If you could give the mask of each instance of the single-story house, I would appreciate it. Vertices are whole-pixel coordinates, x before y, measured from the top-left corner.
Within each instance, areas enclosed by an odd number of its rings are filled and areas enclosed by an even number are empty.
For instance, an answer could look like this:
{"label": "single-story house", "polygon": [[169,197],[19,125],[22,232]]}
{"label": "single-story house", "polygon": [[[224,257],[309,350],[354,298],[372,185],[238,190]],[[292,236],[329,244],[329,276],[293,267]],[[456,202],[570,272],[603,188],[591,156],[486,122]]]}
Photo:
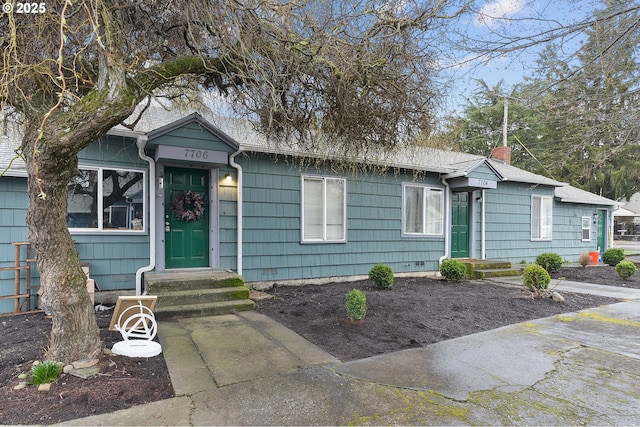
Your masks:
{"label": "single-story house", "polygon": [[[499,149],[493,158],[427,148],[377,159],[358,159],[360,163],[383,167],[347,169],[337,167],[330,154],[303,153],[295,148],[265,144],[249,132],[239,132],[239,121],[208,119],[195,113],[149,129],[133,131],[118,127],[79,154],[79,173],[69,185],[68,225],[83,261],[90,263],[90,274],[101,290],[141,290],[141,279],[146,272],[185,269],[230,269],[242,275],[246,282],[260,287],[276,283],[364,276],[375,263],[388,264],[397,275],[413,275],[436,272],[443,258],[474,258],[532,262],[542,252],[556,252],[568,261],[576,261],[581,253],[607,249],[612,233],[612,213],[618,203],[510,165],[508,150]],[[0,268],[15,265],[15,242],[27,240],[25,217],[27,203],[25,166],[18,159],[0,178]],[[0,140],[0,171],[7,167],[17,143],[7,138]],[[0,271],[0,295],[14,294],[14,271]],[[0,312],[13,311],[12,302],[0,300]]]}

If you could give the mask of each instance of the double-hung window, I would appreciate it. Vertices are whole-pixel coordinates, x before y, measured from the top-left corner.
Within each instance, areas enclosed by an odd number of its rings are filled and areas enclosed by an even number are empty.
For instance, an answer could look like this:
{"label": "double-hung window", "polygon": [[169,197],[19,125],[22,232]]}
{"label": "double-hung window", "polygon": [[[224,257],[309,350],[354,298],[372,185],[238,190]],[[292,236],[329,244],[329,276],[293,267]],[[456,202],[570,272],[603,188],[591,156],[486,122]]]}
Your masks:
{"label": "double-hung window", "polygon": [[309,176],[302,176],[302,242],[346,242],[346,180],[342,178]]}
{"label": "double-hung window", "polygon": [[443,235],[444,190],[441,188],[436,188],[423,185],[409,184],[403,185],[403,230],[405,235],[427,236],[432,235],[439,236]]}
{"label": "double-hung window", "polygon": [[552,240],[552,196],[543,196],[533,195],[531,201],[531,240]]}
{"label": "double-hung window", "polygon": [[72,178],[67,187],[68,207],[68,226],[71,231],[78,232],[145,232],[145,225],[146,212],[145,175],[144,170],[107,168],[101,167],[81,167],[77,175]]}
{"label": "double-hung window", "polygon": [[581,220],[582,224],[582,234],[581,232],[582,237],[581,241],[590,241],[591,239],[591,217],[587,216],[583,216]]}

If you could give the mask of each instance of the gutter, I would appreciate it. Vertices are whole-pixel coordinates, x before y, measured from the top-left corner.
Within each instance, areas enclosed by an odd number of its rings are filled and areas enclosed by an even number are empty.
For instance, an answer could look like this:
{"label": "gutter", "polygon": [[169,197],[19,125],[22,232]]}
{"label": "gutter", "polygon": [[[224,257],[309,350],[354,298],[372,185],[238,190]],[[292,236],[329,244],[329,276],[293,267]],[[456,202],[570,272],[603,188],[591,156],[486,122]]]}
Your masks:
{"label": "gutter", "polygon": [[150,264],[140,268],[136,271],[136,295],[139,296],[142,294],[142,274],[151,271],[155,268],[156,252],[156,210],[155,201],[156,197],[155,178],[155,161],[150,157],[146,155],[144,150],[148,140],[148,135],[139,135],[136,142],[139,157],[149,163],[149,204],[149,210],[148,214],[149,222],[148,230],[149,234],[149,246]]}
{"label": "gutter", "polygon": [[243,208],[243,171],[241,166],[235,162],[235,157],[244,151],[239,149],[229,157],[229,164],[237,170],[237,274],[242,276],[243,266]]}
{"label": "gutter", "polygon": [[445,195],[445,217],[444,219],[445,229],[449,228],[449,230],[443,230],[445,239],[445,246],[444,255],[439,258],[438,265],[440,266],[444,260],[449,257],[450,249],[450,232],[451,210],[451,206],[450,187],[448,182],[446,178],[442,178],[442,181],[445,186],[446,190]]}
{"label": "gutter", "polygon": [[485,202],[486,198],[485,189],[482,189],[481,194],[481,200],[482,198],[481,207],[481,228],[482,226],[481,235],[481,259],[486,260],[486,209]]}

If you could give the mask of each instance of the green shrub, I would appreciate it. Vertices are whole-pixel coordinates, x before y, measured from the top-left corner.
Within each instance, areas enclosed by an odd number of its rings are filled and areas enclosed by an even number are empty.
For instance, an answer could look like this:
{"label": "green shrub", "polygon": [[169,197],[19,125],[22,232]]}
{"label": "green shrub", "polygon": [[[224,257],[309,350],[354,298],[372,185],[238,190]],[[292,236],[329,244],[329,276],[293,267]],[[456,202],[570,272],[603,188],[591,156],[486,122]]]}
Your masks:
{"label": "green shrub", "polygon": [[353,289],[346,294],[345,304],[348,317],[352,320],[359,320],[363,319],[366,315],[367,309],[367,302],[366,297],[361,291],[356,289]]}
{"label": "green shrub", "polygon": [[525,268],[523,275],[523,283],[528,289],[537,293],[542,290],[547,289],[550,282],[551,278],[547,270],[540,265],[533,264]]}
{"label": "green shrub", "polygon": [[53,382],[57,379],[62,371],[62,366],[56,362],[50,361],[45,361],[45,362],[32,366],[31,373],[31,383],[35,385],[39,385]]}
{"label": "green shrub", "polygon": [[636,273],[637,269],[636,265],[632,262],[623,260],[617,264],[615,268],[618,275],[621,279],[626,279],[630,277]]}
{"label": "green shrub", "polygon": [[441,263],[440,268],[440,272],[442,276],[449,280],[456,282],[462,280],[466,275],[467,269],[466,264],[460,261],[452,259],[446,259]]}
{"label": "green shrub", "polygon": [[622,249],[616,248],[610,248],[605,251],[602,255],[602,261],[607,264],[611,266],[617,266],[618,263],[624,259],[624,254]]}
{"label": "green shrub", "polygon": [[560,255],[553,253],[543,253],[539,255],[536,259],[536,263],[544,268],[547,272],[552,273],[558,270],[562,265],[563,261]]}
{"label": "green shrub", "polygon": [[392,287],[394,280],[394,275],[393,270],[389,267],[385,265],[381,264],[376,264],[370,269],[369,274],[369,278],[375,282],[377,286],[384,289],[388,289]]}

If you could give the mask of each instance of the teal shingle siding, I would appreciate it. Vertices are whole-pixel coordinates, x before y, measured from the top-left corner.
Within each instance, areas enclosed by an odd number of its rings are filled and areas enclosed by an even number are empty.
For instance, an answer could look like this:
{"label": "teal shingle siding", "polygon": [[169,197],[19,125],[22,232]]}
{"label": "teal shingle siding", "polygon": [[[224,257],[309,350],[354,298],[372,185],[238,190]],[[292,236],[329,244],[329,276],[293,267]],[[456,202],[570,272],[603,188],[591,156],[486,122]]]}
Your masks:
{"label": "teal shingle siding", "polygon": [[[254,154],[247,158],[240,158],[244,173],[244,199],[243,208],[244,244],[243,275],[248,282],[261,281],[316,278],[367,274],[372,265],[384,262],[396,272],[409,272],[432,271],[437,269],[437,262],[444,250],[444,239],[440,237],[430,238],[401,238],[402,182],[412,182],[416,179],[412,174],[332,172],[329,168],[302,167],[296,161],[286,162],[268,155]],[[347,204],[347,243],[301,243],[301,220],[300,203],[301,175],[337,176],[346,178]],[[417,182],[438,185],[437,176],[427,174],[418,178]]]}
{"label": "teal shingle siding", "polygon": [[[15,248],[11,242],[27,241],[28,236],[25,219],[28,202],[26,178],[0,177],[0,267],[13,267],[15,263]],[[0,295],[14,295],[15,287],[15,271],[0,271]],[[0,313],[12,312],[14,308],[14,299],[0,300]],[[24,285],[24,272],[21,277],[23,288],[20,292],[25,292]],[[23,248],[20,256],[24,259],[26,254]]]}
{"label": "teal shingle siding", "polygon": [[[83,234],[73,233],[72,238],[76,241],[81,261],[90,261],[90,274],[101,290],[135,289],[135,272],[141,267],[149,264],[149,233],[133,235],[116,235],[107,233]],[[0,177],[0,253],[0,267],[14,266],[15,250],[11,243],[15,241],[27,241],[28,235],[25,218],[28,201],[26,193],[26,178]],[[148,164],[138,157],[137,149],[133,140],[115,136],[108,136],[88,147],[79,154],[80,168],[84,165],[125,167],[131,167],[148,170]],[[14,294],[14,272],[0,272],[0,295]],[[13,300],[0,301],[0,312],[13,311]],[[37,272],[35,274],[37,284]]]}
{"label": "teal shingle siding", "polygon": [[482,163],[482,164],[473,170],[468,176],[471,178],[482,179],[486,179],[492,181],[496,181],[497,178],[495,173],[486,163]]}
{"label": "teal shingle siding", "polygon": [[[486,258],[506,260],[517,263],[523,260],[531,263],[542,252],[554,252],[560,254],[566,261],[576,261],[581,253],[596,250],[596,240],[593,234],[590,242],[582,242],[582,216],[592,216],[596,206],[588,205],[561,203],[554,199],[553,208],[553,218],[552,241],[531,241],[531,195],[553,196],[554,187],[544,186],[534,186],[527,184],[511,182],[500,182],[497,189],[485,191],[486,224],[485,247]],[[477,202],[475,221],[475,257],[481,257],[481,216],[479,203]]]}
{"label": "teal shingle siding", "polygon": [[198,123],[193,122],[185,126],[173,130],[150,141],[149,146],[162,145],[184,147],[233,152],[229,146],[207,130],[202,128]]}
{"label": "teal shingle siding", "polygon": [[78,156],[80,166],[84,165],[105,166],[111,167],[116,166],[148,169],[148,163],[141,159],[138,155],[137,147],[134,140],[130,138],[109,135],[102,138],[81,151]]}

